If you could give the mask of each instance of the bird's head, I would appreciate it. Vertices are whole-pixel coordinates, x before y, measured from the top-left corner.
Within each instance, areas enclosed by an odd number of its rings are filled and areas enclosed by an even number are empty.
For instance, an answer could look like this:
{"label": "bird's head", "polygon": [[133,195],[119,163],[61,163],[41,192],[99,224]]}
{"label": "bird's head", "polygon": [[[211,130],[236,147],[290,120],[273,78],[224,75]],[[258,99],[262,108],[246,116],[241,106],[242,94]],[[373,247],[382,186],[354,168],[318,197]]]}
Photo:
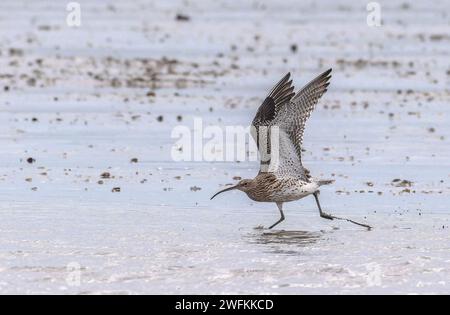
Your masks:
{"label": "bird's head", "polygon": [[219,194],[224,192],[236,189],[241,191],[246,192],[246,193],[255,188],[255,184],[254,180],[250,179],[244,179],[242,180],[241,180],[235,185],[224,189],[218,192],[211,197],[211,200]]}

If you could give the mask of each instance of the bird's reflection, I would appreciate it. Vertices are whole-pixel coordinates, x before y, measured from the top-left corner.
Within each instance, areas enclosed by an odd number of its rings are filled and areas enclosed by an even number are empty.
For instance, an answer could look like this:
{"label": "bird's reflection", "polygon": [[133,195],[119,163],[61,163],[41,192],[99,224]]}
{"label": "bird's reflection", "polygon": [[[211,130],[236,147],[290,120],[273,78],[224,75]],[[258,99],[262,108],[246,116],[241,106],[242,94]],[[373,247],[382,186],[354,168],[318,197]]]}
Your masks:
{"label": "bird's reflection", "polygon": [[323,236],[323,232],[297,231],[287,231],[281,230],[275,231],[261,230],[255,229],[255,231],[247,236],[250,243],[264,245],[268,246],[269,251],[273,253],[295,255],[300,254],[301,248],[309,246],[315,243]]}

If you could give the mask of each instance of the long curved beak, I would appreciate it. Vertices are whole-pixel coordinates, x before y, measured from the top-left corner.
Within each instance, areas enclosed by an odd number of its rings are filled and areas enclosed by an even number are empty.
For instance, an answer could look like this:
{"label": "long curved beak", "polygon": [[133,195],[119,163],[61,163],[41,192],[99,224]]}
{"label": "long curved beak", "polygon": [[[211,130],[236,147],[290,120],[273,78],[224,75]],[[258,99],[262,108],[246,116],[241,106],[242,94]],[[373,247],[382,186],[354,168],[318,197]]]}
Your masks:
{"label": "long curved beak", "polygon": [[235,189],[239,186],[236,185],[235,186],[229,187],[222,190],[213,195],[210,199],[211,200],[219,194],[221,193]]}

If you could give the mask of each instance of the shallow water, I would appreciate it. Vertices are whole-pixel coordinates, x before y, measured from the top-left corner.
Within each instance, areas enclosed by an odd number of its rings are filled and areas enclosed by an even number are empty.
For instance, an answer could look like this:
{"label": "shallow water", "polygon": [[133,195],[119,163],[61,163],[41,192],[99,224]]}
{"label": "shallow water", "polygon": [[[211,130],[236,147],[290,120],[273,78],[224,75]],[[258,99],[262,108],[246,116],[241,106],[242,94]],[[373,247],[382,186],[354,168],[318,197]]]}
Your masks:
{"label": "shallow water", "polygon": [[[82,4],[82,27],[73,30],[65,25],[65,1],[3,1],[0,5],[0,159],[0,293],[68,293],[72,294],[119,293],[327,293],[450,293],[449,175],[450,155],[449,77],[450,31],[446,1],[435,2],[432,8],[426,1],[394,1],[382,5],[383,27],[371,28],[366,25],[366,2],[342,1],[307,2],[289,1],[258,4],[243,1],[231,4],[203,1],[194,4],[138,1],[116,4],[97,1]],[[279,218],[275,204],[255,203],[238,191],[209,200],[216,191],[239,178],[252,178],[257,172],[258,162],[174,162],[171,155],[173,127],[183,124],[193,130],[194,118],[203,118],[203,125],[248,125],[266,92],[286,71],[291,71],[297,88],[328,67],[333,67],[332,83],[307,125],[303,161],[315,177],[336,179],[333,185],[322,187],[320,198],[324,211],[373,225],[372,232],[346,222],[320,219],[313,197],[285,204],[286,220],[274,230],[264,229]],[[189,21],[175,21],[177,12],[191,17]]]}

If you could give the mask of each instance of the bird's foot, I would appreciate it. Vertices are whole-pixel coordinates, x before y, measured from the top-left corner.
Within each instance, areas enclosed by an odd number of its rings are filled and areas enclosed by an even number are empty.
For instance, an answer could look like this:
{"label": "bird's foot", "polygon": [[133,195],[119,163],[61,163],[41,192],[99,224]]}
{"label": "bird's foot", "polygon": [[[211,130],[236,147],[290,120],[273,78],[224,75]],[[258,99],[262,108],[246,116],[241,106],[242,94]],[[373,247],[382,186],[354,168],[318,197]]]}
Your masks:
{"label": "bird's foot", "polygon": [[322,212],[320,215],[321,217],[327,219],[332,220],[336,217],[334,217],[332,215],[325,213]]}
{"label": "bird's foot", "polygon": [[283,221],[284,221],[284,217],[281,217],[283,218],[279,218],[281,219],[279,220],[269,227],[268,229],[271,229]]}
{"label": "bird's foot", "polygon": [[327,219],[332,220],[334,219],[347,221],[354,224],[367,228],[369,230],[373,229],[372,228],[372,227],[366,224],[360,223],[350,219],[344,218],[339,217],[327,214],[322,212],[320,216]]}

